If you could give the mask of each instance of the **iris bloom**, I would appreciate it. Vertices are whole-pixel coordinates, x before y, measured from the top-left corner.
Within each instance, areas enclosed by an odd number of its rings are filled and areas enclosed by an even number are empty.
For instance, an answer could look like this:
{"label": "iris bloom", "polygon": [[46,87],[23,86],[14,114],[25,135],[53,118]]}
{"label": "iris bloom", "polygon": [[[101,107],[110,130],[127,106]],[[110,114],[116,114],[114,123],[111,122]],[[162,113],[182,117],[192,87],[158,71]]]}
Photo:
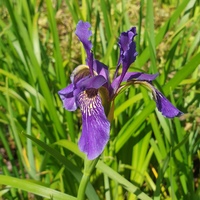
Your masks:
{"label": "iris bloom", "polygon": [[[165,117],[172,118],[183,114],[169,102],[166,97],[153,86],[152,82],[157,76],[157,74],[146,74],[139,72],[127,72],[131,64],[135,61],[137,54],[136,49],[136,45],[133,38],[137,35],[135,26],[126,32],[121,33],[118,44],[120,49],[120,53],[115,73],[112,82],[109,79],[109,74],[108,67],[94,58],[92,51],[92,44],[89,39],[92,34],[90,30],[91,25],[87,22],[79,21],[76,28],[76,34],[83,45],[87,55],[86,65],[81,65],[75,68],[71,75],[71,84],[58,92],[63,102],[64,108],[69,111],[74,111],[78,108],[80,108],[82,115],[82,133],[78,143],[79,149],[86,154],[89,160],[97,158],[102,152],[109,139],[110,123],[107,118],[110,108],[111,103],[119,92],[125,87],[135,83],[143,84],[151,90],[158,109]],[[122,66],[122,73],[118,76],[119,67]]]}

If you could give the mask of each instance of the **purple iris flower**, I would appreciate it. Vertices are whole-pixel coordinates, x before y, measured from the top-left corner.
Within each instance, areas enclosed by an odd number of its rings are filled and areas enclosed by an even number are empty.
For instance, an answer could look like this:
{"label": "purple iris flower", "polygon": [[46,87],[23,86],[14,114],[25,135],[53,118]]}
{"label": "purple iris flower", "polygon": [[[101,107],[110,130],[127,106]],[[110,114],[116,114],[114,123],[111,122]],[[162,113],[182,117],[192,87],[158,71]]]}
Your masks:
{"label": "purple iris flower", "polygon": [[[171,118],[182,115],[182,112],[172,105],[163,94],[156,89],[152,84],[152,81],[156,78],[158,74],[146,74],[139,72],[127,72],[131,64],[135,61],[137,54],[136,49],[136,45],[133,38],[137,35],[135,26],[126,32],[121,33],[118,44],[120,48],[120,54],[113,80],[109,81],[109,74],[108,67],[94,58],[92,51],[92,44],[89,39],[92,34],[93,33],[89,30],[91,26],[88,22],[79,21],[76,28],[76,34],[83,45],[87,55],[86,65],[81,65],[75,68],[70,77],[71,83],[65,88],[59,91],[58,93],[63,102],[64,108],[69,111],[73,111],[80,107],[82,114],[82,133],[78,143],[79,149],[86,154],[89,160],[92,160],[98,157],[103,151],[109,139],[110,123],[107,118],[108,114],[110,110],[110,106],[116,96],[123,88],[132,84],[142,84],[151,90],[158,109],[165,117]],[[122,67],[122,71],[121,75],[118,75],[118,71],[121,65]]]}

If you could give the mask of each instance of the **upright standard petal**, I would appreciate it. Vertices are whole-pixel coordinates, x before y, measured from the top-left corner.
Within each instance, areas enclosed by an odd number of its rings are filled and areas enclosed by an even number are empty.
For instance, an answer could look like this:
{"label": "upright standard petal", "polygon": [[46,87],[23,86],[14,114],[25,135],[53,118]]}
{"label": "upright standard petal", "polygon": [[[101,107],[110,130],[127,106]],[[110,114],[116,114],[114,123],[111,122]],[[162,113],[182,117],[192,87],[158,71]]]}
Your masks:
{"label": "upright standard petal", "polygon": [[94,71],[97,72],[98,75],[102,75],[108,82],[109,79],[109,74],[108,67],[104,64],[101,62],[97,60],[94,60],[93,67],[94,67]]}
{"label": "upright standard petal", "polygon": [[86,52],[87,56],[86,62],[90,69],[91,75],[93,75],[93,53],[91,52],[92,46],[92,44],[90,40],[89,39],[91,35],[92,37],[92,32],[88,29],[91,27],[90,23],[81,21],[79,21],[77,25],[75,33],[78,37],[79,39],[82,43]]}
{"label": "upright standard petal", "polygon": [[92,160],[96,158],[103,152],[104,148],[108,141],[109,140],[110,124],[106,117],[103,106],[102,105],[100,97],[97,93],[98,91],[94,89],[84,91],[79,95],[78,99],[78,103],[82,113],[82,133],[78,144],[81,151],[84,152],[89,160]]}
{"label": "upright standard petal", "polygon": [[116,92],[120,85],[130,65],[135,61],[137,54],[136,49],[136,45],[134,41],[133,40],[136,35],[136,28],[134,27],[129,30],[129,31],[121,33],[118,44],[119,44],[120,50],[120,55],[118,60],[118,64],[115,73],[114,78],[116,78],[118,74],[118,71],[121,64],[122,66],[122,71],[121,76],[117,84],[116,83],[116,88],[114,92]]}
{"label": "upright standard petal", "polygon": [[119,56],[117,68],[115,73],[115,77],[117,76],[118,70],[120,65],[122,64],[122,75],[124,76],[128,69],[131,64],[135,61],[137,54],[136,49],[136,45],[134,41],[133,40],[136,35],[136,27],[132,27],[131,29],[126,32],[122,32],[119,38],[119,40],[118,44],[120,48],[120,56]]}

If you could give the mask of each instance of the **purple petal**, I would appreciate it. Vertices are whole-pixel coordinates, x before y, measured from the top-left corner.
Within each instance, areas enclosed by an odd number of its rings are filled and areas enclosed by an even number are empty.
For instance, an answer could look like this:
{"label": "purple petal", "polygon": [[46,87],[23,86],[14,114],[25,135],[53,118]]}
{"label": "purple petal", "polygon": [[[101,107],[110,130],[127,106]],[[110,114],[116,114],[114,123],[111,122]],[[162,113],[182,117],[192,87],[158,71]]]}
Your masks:
{"label": "purple petal", "polygon": [[63,89],[58,92],[59,95],[63,103],[64,108],[69,111],[73,111],[77,109],[77,106],[73,92],[74,88],[74,86],[75,85],[71,84],[70,85]]}
{"label": "purple petal", "polygon": [[104,148],[108,141],[109,140],[110,124],[105,115],[103,106],[102,105],[99,95],[96,95],[92,97],[88,96],[88,95],[85,90],[84,92],[82,92],[78,98],[79,106],[82,112],[82,122],[83,124],[82,129],[82,133],[78,144],[81,151],[85,153],[90,161],[96,158],[103,152]]}
{"label": "purple petal", "polygon": [[82,43],[83,44],[87,54],[89,54],[91,50],[92,46],[92,44],[89,40],[90,36],[92,36],[92,32],[88,29],[91,27],[90,23],[81,21],[79,21],[76,28],[75,34],[77,35],[79,39]]}
{"label": "purple petal", "polygon": [[150,82],[154,80],[158,75],[158,73],[156,74],[147,74],[139,72],[127,72],[124,77],[122,81],[122,82],[127,81],[135,80],[146,81]]}
{"label": "purple petal", "polygon": [[117,68],[114,76],[116,79],[117,75],[119,68],[119,67],[122,63],[122,70],[121,79],[120,77],[117,87],[116,85],[117,90],[121,83],[130,65],[135,61],[137,54],[136,49],[136,45],[134,41],[133,40],[136,35],[136,28],[134,27],[132,27],[129,31],[121,33],[118,44],[119,44],[120,50],[120,56],[118,62]]}
{"label": "purple petal", "polygon": [[154,80],[158,75],[159,74],[147,74],[140,72],[127,72],[124,76],[121,82],[121,77],[123,75],[121,75],[114,79],[111,85],[111,87],[113,91],[113,93],[115,93],[119,87],[121,83],[122,82],[127,81],[127,82],[130,81],[134,80],[145,81],[150,82]]}
{"label": "purple petal", "polygon": [[87,59],[86,62],[90,69],[91,74],[93,75],[93,55],[91,51],[92,47],[92,44],[90,40],[89,39],[91,35],[92,37],[92,32],[88,29],[91,27],[90,23],[81,21],[79,21],[77,25],[75,33],[78,37],[79,39],[82,43],[85,49],[87,55]]}
{"label": "purple petal", "polygon": [[129,45],[129,49],[123,53],[122,60],[122,74],[125,74],[127,71],[129,67],[135,60],[137,55],[135,42],[133,42]]}
{"label": "purple petal", "polygon": [[120,48],[120,56],[118,62],[117,68],[115,73],[115,77],[116,77],[119,69],[119,67],[121,64],[123,65],[122,74],[124,76],[128,69],[131,64],[135,61],[137,54],[136,49],[136,45],[134,41],[133,40],[136,35],[136,29],[137,28],[133,27],[128,31],[126,32],[122,32],[120,36],[118,44]]}
{"label": "purple petal", "polygon": [[[135,47],[135,42],[133,42],[134,37],[137,35],[136,31],[136,27],[132,27],[129,31],[125,32],[122,32],[120,36],[118,44],[119,44],[120,50],[120,56],[118,62],[118,66],[123,63],[124,54],[129,50],[131,45],[134,44],[133,47]],[[137,52],[135,51],[136,52],[132,52],[131,57],[134,57],[133,55]],[[133,59],[135,58],[131,58]]]}
{"label": "purple petal", "polygon": [[146,81],[150,82],[156,79],[159,74],[158,73],[154,74],[149,74],[141,73],[141,75],[136,79],[142,81]]}
{"label": "purple petal", "polygon": [[141,72],[127,72],[124,77],[123,80],[121,75],[114,79],[112,83],[111,84],[110,92],[114,95],[118,89],[121,83],[121,82],[129,80],[137,79],[141,74]]}
{"label": "purple petal", "polygon": [[174,106],[171,103],[163,94],[153,87],[154,89],[153,93],[154,99],[156,103],[158,110],[166,117],[171,118],[181,116],[183,113]]}
{"label": "purple petal", "polygon": [[76,87],[78,88],[82,91],[93,88],[94,89],[98,89],[106,83],[107,81],[103,76],[99,75],[91,77],[90,78],[88,77],[86,77],[78,82],[77,81]]}
{"label": "purple petal", "polygon": [[108,82],[109,78],[108,67],[104,64],[97,60],[94,60],[93,67],[94,67],[94,71],[96,71],[98,75],[102,75]]}

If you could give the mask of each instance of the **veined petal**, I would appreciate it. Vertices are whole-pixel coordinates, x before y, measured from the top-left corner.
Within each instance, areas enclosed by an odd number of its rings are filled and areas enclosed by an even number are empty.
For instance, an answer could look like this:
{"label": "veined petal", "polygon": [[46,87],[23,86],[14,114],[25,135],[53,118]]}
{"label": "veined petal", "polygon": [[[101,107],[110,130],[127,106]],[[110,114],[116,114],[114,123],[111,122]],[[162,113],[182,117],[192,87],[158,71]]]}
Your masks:
{"label": "veined petal", "polygon": [[65,88],[59,91],[58,93],[63,103],[64,108],[69,111],[73,111],[77,109],[77,106],[73,92],[74,88],[74,86],[75,85],[71,84],[69,85]]}
{"label": "veined petal", "polygon": [[81,21],[79,21],[77,25],[75,33],[78,37],[79,39],[82,43],[86,52],[87,56],[86,62],[90,69],[91,74],[93,75],[93,53],[91,52],[92,46],[92,44],[90,40],[89,39],[91,35],[92,37],[92,32],[88,29],[91,27],[90,23]]}
{"label": "veined petal", "polygon": [[172,104],[163,94],[153,87],[154,89],[153,93],[154,99],[156,103],[158,110],[166,117],[171,118],[181,116],[183,113],[174,106]]}
{"label": "veined petal", "polygon": [[105,115],[103,106],[102,105],[100,97],[98,94],[95,94],[95,90],[91,91],[84,91],[79,95],[78,100],[79,106],[81,110],[82,114],[82,133],[78,144],[81,151],[85,153],[90,161],[96,158],[103,152],[104,148],[108,141],[109,140],[110,124]]}

